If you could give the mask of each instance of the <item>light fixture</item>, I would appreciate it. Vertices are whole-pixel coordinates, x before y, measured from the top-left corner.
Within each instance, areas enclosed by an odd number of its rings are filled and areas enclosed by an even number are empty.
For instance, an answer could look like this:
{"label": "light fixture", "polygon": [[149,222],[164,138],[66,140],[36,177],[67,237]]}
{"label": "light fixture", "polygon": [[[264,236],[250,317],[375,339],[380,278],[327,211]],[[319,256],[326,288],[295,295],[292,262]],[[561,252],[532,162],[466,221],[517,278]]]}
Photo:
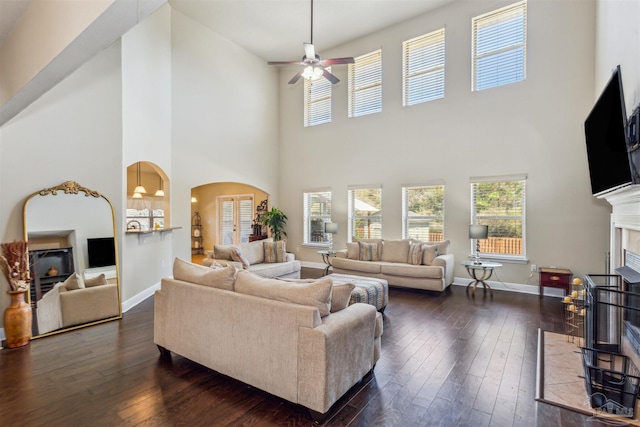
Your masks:
{"label": "light fixture", "polygon": [[143,197],[141,193],[137,192],[134,192],[132,198],[137,199],[141,199]]}
{"label": "light fixture", "polygon": [[135,198],[135,193],[146,194],[146,190],[141,184],[140,164],[140,162],[137,162],[137,185],[135,189],[134,190],[134,196]]}
{"label": "light fixture", "polygon": [[196,203],[197,201],[196,197],[191,197],[191,203]]}
{"label": "light fixture", "polygon": [[473,224],[469,226],[469,239],[476,239],[476,248],[473,260],[473,264],[479,265],[481,262],[479,257],[480,247],[479,239],[488,239],[488,225],[483,225]]}
{"label": "light fixture", "polygon": [[163,188],[163,180],[161,176],[159,176],[159,189],[155,192],[155,196],[162,197],[164,197],[165,194]]}
{"label": "light fixture", "polygon": [[329,253],[333,252],[332,243],[333,245],[333,235],[338,233],[338,223],[326,222],[324,225],[324,231],[326,234],[330,234],[330,244]]}
{"label": "light fixture", "polygon": [[323,76],[323,72],[322,68],[309,65],[310,66],[307,66],[302,74],[302,77],[314,81],[318,79]]}

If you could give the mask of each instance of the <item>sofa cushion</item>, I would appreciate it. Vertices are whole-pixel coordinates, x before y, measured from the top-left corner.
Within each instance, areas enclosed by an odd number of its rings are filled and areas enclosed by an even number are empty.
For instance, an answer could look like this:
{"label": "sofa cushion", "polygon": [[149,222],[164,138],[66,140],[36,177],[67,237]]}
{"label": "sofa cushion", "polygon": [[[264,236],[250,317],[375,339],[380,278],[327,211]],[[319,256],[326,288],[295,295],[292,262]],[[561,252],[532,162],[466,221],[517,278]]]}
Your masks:
{"label": "sofa cushion", "polygon": [[359,261],[379,261],[378,252],[378,244],[359,241],[358,243],[359,247]]}
{"label": "sofa cushion", "polygon": [[70,290],[84,289],[85,287],[83,279],[78,275],[75,272],[71,275],[64,281],[62,286],[67,290],[72,291]]}
{"label": "sofa cushion", "polygon": [[84,280],[85,287],[93,287],[98,286],[105,285],[108,283],[106,277],[104,273],[101,274],[93,278],[85,279]]}
{"label": "sofa cushion", "polygon": [[420,243],[412,243],[410,244],[408,261],[407,262],[413,265],[418,265],[422,264],[422,249],[423,245]]}
{"label": "sofa cushion", "polygon": [[382,246],[382,254],[381,261],[406,263],[409,257],[410,241],[406,239],[399,240],[385,240]]}
{"label": "sofa cushion", "polygon": [[432,241],[423,241],[412,239],[411,242],[414,243],[423,243],[429,245],[436,246],[437,248],[437,255],[449,254],[450,240],[436,241],[430,242]]}
{"label": "sofa cushion", "polygon": [[377,246],[378,251],[377,256],[378,256],[378,260],[380,260],[382,252],[382,249],[383,239],[360,239],[354,236],[352,239],[353,242],[362,242],[376,244]]}
{"label": "sofa cushion", "polygon": [[286,241],[278,241],[276,242],[267,242],[263,243],[264,255],[264,263],[276,263],[285,262],[286,258]]}
{"label": "sofa cushion", "polygon": [[236,292],[264,298],[286,302],[308,306],[316,307],[321,317],[330,314],[332,286],[331,279],[319,279],[311,283],[303,282],[292,282],[274,279],[264,278],[250,272],[240,271],[237,275],[235,286]]}
{"label": "sofa cushion", "polygon": [[301,267],[299,261],[292,260],[287,262],[279,263],[266,263],[256,264],[249,267],[248,271],[259,275],[263,277],[272,278],[281,276],[290,275],[300,271]]}
{"label": "sofa cushion", "polygon": [[231,251],[233,247],[233,245],[214,245],[214,251],[213,255],[215,259],[222,260],[232,260],[231,255]]}
{"label": "sofa cushion", "polygon": [[334,284],[332,289],[331,300],[331,307],[330,311],[333,313],[345,309],[349,304],[352,292],[356,285],[352,283],[344,283],[342,284]]}
{"label": "sofa cushion", "polygon": [[235,278],[236,268],[232,265],[223,268],[215,269],[191,263],[176,257],[173,266],[173,275],[175,279],[201,285],[208,286],[220,289],[233,291]]}
{"label": "sofa cushion", "polygon": [[244,269],[247,269],[251,265],[249,261],[243,254],[240,248],[236,247],[232,247],[231,252],[231,256],[232,260],[241,263]]}
{"label": "sofa cushion", "polygon": [[346,258],[353,259],[359,259],[359,246],[358,242],[348,242],[347,244],[346,242],[347,250]]}
{"label": "sofa cushion", "polygon": [[443,276],[443,269],[439,267],[418,265],[418,266],[405,263],[381,263],[381,273],[393,276],[400,276],[420,278],[426,278],[441,279]]}
{"label": "sofa cushion", "polygon": [[437,251],[437,246],[433,245],[426,244],[422,244],[422,264],[428,266],[432,265],[433,261],[438,254]]}
{"label": "sofa cushion", "polygon": [[360,272],[376,274],[376,273],[380,273],[380,264],[376,262],[376,263],[335,257],[331,260],[333,268],[338,268],[347,270],[351,270],[355,272]]}
{"label": "sofa cushion", "polygon": [[[258,264],[264,262],[264,249],[263,245],[264,241],[254,241],[256,242],[242,243],[233,246],[239,250],[243,258],[247,260],[249,265]],[[232,252],[232,258],[233,256],[233,250]]]}

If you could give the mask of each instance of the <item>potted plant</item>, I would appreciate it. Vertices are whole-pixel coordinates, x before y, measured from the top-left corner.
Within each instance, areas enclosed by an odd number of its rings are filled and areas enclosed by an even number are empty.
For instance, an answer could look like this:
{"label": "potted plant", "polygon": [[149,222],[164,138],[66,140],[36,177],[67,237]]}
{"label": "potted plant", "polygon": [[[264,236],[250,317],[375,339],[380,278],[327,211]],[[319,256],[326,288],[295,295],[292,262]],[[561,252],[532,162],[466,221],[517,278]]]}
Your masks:
{"label": "potted plant", "polygon": [[274,240],[278,241],[287,236],[286,232],[284,229],[286,225],[287,217],[282,211],[275,207],[272,207],[271,210],[264,212],[264,213],[261,219],[262,224],[268,226],[269,229]]}

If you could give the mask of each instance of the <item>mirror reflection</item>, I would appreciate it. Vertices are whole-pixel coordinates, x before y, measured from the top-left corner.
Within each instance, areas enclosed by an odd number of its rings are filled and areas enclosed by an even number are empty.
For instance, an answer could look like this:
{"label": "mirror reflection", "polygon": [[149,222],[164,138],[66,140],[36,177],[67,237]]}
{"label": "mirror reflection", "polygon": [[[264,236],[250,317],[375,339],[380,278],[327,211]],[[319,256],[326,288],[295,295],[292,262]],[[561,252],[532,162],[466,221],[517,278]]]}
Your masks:
{"label": "mirror reflection", "polygon": [[113,208],[108,199],[99,193],[81,186],[70,180],[59,186],[42,190],[30,196],[25,203],[23,212],[25,239],[29,244],[30,267],[32,279],[29,296],[33,311],[33,337],[64,331],[122,317],[121,309],[114,216]]}

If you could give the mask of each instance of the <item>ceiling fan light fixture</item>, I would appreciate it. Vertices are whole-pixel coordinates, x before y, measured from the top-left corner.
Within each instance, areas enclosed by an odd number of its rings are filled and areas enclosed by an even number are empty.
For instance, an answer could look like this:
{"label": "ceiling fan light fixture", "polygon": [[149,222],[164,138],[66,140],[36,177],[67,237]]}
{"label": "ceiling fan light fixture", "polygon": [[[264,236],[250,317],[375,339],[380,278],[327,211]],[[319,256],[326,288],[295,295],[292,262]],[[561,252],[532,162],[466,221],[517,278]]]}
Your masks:
{"label": "ceiling fan light fixture", "polygon": [[303,78],[308,79],[313,81],[317,80],[321,77],[323,76],[323,72],[322,68],[314,66],[308,65],[305,69],[302,75]]}

